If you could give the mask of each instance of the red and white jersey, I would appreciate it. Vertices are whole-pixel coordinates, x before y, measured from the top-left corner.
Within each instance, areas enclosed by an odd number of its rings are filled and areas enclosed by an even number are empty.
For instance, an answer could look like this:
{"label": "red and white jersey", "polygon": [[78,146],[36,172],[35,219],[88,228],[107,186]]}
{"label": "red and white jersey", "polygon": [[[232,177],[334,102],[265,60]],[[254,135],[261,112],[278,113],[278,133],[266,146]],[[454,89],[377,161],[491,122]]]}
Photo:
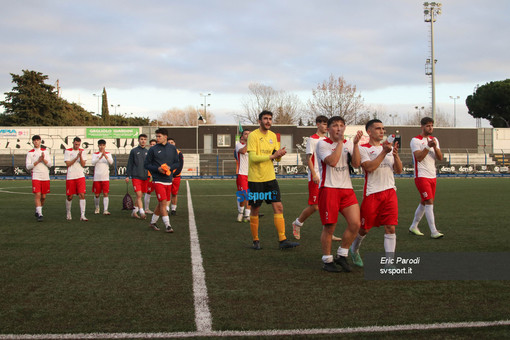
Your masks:
{"label": "red and white jersey", "polygon": [[92,164],[94,167],[94,176],[93,181],[109,181],[109,177],[110,167],[113,163],[113,159],[111,153],[106,152],[104,157],[101,152],[97,152],[92,154]]}
{"label": "red and white jersey", "polygon": [[248,157],[248,152],[247,152],[243,154],[238,151],[246,146],[246,144],[241,142],[237,142],[236,145],[235,149],[236,167],[236,174],[241,175],[248,175],[248,162],[249,164]]}
{"label": "red and white jersey", "polygon": [[[316,134],[314,134],[308,138],[306,144],[306,153],[307,155],[311,155],[311,161],[313,165],[315,173],[316,173],[320,176],[319,166],[319,162],[317,159],[316,151],[317,149],[317,145],[319,141],[324,139],[327,137],[321,137]],[[309,168],[308,171],[308,181],[312,181],[311,172]]]}
{"label": "red and white jersey", "polygon": [[344,140],[340,147],[344,147],[340,158],[334,168],[324,163],[324,159],[331,155],[338,146],[338,143],[334,142],[329,138],[326,138],[318,142],[316,151],[319,162],[320,160],[319,168],[321,179],[320,188],[325,187],[334,188],[353,189],[350,177],[348,163],[348,154],[353,154],[353,149],[354,145],[352,141]]}
{"label": "red and white jersey", "polygon": [[[394,162],[394,158],[391,152],[385,155],[385,157],[377,169],[369,173],[365,173],[364,196],[368,196],[372,194],[384,191],[390,189],[396,189],[393,170]],[[368,161],[372,161],[379,156],[383,149],[382,145],[378,146],[374,146],[368,143],[359,146],[361,160],[361,164]]]}
{"label": "red and white jersey", "polygon": [[[414,156],[414,152],[424,150],[428,144],[428,140],[424,137],[420,135],[412,138],[410,143],[411,149],[413,155],[414,171],[414,177],[432,178],[436,178],[436,166],[435,168],[436,155],[434,150],[432,147],[426,157],[421,161],[417,162]],[[437,148],[440,149],[439,142],[437,138],[431,136],[427,138],[434,138]]]}
{"label": "red and white jersey", "polygon": [[[86,176],[84,174],[84,169],[81,165],[79,161],[75,161],[72,166],[67,167],[67,177],[66,177],[68,180],[81,178]],[[79,151],[82,151],[82,159],[86,161],[86,154],[83,149],[75,150],[71,148],[70,149],[66,149],[64,153],[64,161],[71,161],[75,159],[78,155]]]}
{"label": "red and white jersey", "polygon": [[[27,170],[31,171],[33,180],[46,181],[50,180],[49,174],[49,170],[52,165],[52,161],[49,152],[46,148],[34,148],[27,153],[26,160],[26,166]],[[44,160],[49,163],[41,162],[34,166],[34,163],[37,162],[42,154],[44,154]]]}

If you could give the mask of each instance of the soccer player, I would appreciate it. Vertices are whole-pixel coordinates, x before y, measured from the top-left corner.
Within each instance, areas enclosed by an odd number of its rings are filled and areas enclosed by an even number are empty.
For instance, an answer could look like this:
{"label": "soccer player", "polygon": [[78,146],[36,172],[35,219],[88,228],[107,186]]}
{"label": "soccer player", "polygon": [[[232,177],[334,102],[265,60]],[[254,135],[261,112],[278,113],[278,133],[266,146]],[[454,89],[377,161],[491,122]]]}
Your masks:
{"label": "soccer player", "polygon": [[161,215],[165,226],[166,232],[173,233],[174,231],[170,223],[168,213],[166,209],[167,203],[171,198],[172,172],[180,166],[179,157],[175,146],[167,142],[168,134],[167,130],[161,127],[155,131],[156,135],[157,144],[150,148],[144,163],[145,169],[151,172],[155,191],[158,202],[151,219],[150,227],[156,231],[160,230],[156,224]]}
{"label": "soccer player", "polygon": [[425,214],[431,233],[431,238],[436,239],[443,237],[445,235],[437,230],[435,223],[435,218],[433,210],[433,206],[435,197],[436,185],[436,172],[435,163],[436,159],[440,161],[444,158],[440,148],[438,138],[432,136],[434,125],[434,121],[431,117],[426,117],[421,120],[421,134],[411,139],[411,150],[413,155],[415,184],[420,194],[421,201],[416,210],[413,222],[409,229],[410,233],[419,236],[425,235],[419,230],[418,226],[424,214]]}
{"label": "soccer player", "polygon": [[110,188],[109,177],[110,167],[113,163],[112,153],[106,152],[106,141],[102,139],[98,141],[99,151],[93,154],[91,163],[94,167],[94,174],[92,191],[95,195],[94,199],[95,207],[95,214],[100,214],[100,194],[103,193],[103,215],[111,215],[108,209],[109,203],[109,186]]}
{"label": "soccer player", "polygon": [[273,113],[269,111],[262,111],[258,116],[259,128],[249,134],[247,142],[247,151],[249,155],[248,186],[250,193],[254,197],[248,201],[251,206],[250,219],[250,225],[253,241],[252,249],[261,250],[258,233],[259,223],[259,212],[261,204],[265,200],[267,204],[271,204],[274,212],[274,223],[277,229],[280,249],[293,248],[300,244],[288,241],[285,234],[285,223],[283,215],[283,206],[281,200],[281,193],[275,175],[273,164],[273,160],[278,160],[287,153],[285,147],[280,149],[280,144],[275,133],[270,131]]}
{"label": "soccer player", "polygon": [[[181,179],[181,174],[183,167],[183,156],[182,152],[178,149],[176,149],[178,154],[180,166],[177,168],[173,174],[171,194],[171,198],[169,204],[171,204],[171,215],[176,215],[177,203],[177,197],[179,190]],[[168,142],[172,145],[176,146],[175,140],[172,138],[168,138]],[[169,208],[167,205],[167,212]]]}
{"label": "soccer player", "polygon": [[393,258],[396,246],[396,238],[395,229],[398,222],[398,202],[394,177],[394,173],[399,174],[402,172],[402,163],[398,154],[398,143],[392,144],[387,141],[383,142],[385,131],[383,123],[377,119],[372,119],[366,123],[365,127],[369,137],[369,142],[359,146],[361,161],[361,165],[365,174],[365,180],[363,200],[361,206],[361,226],[358,234],[350,247],[353,264],[363,268],[363,262],[359,253],[359,249],[362,241],[365,237],[372,227],[384,226],[385,230],[384,241],[384,247],[387,257]]}
{"label": "soccer player", "polygon": [[49,170],[52,165],[51,157],[47,149],[41,146],[41,137],[35,134],[32,138],[34,148],[27,153],[26,160],[26,167],[28,171],[31,171],[32,177],[32,192],[34,193],[35,207],[35,216],[38,222],[43,222],[43,215],[42,210],[47,194],[50,193],[50,183]]}
{"label": "soccer player", "polygon": [[66,193],[67,197],[66,204],[67,221],[72,219],[71,211],[73,195],[78,195],[81,214],[80,221],[89,221],[85,216],[86,201],[85,198],[86,188],[86,184],[84,172],[84,168],[86,163],[86,156],[83,152],[84,150],[80,148],[81,140],[78,136],[73,139],[73,147],[65,150],[64,157],[64,161],[67,167],[66,188]]}
{"label": "soccer player", "polygon": [[[344,139],[344,134],[346,127],[343,117],[335,116],[328,119],[328,129],[330,137],[318,142],[317,149],[317,156],[320,161],[319,168],[321,175],[318,204],[321,221],[323,225],[321,237],[323,269],[329,272],[341,272],[335,263],[341,266],[343,271],[350,272],[352,268],[347,261],[349,248],[357,234],[360,226],[360,211],[357,199],[352,186],[349,171],[348,159],[350,154],[352,158],[352,167],[360,167],[360,156],[358,144],[364,133],[359,129],[352,142]],[[332,237],[337,224],[339,211],[347,221],[347,227],[344,233],[335,258],[331,255]]]}
{"label": "soccer player", "polygon": [[[139,145],[131,150],[128,161],[126,183],[128,183],[131,177],[134,190],[136,194],[136,199],[134,203],[134,208],[132,212],[132,217],[145,219],[146,217],[142,202],[142,197],[147,191],[148,181],[149,183],[147,169],[144,168],[144,162],[148,152],[146,148],[147,139],[147,135],[141,133],[138,138]],[[137,215],[139,211],[140,215]]]}
{"label": "soccer player", "polygon": [[[316,121],[317,131],[307,139],[306,147],[306,151],[308,170],[308,206],[304,208],[299,217],[292,223],[293,229],[293,234],[296,239],[300,240],[300,229],[303,225],[306,219],[318,210],[318,200],[320,177],[319,167],[316,154],[316,148],[318,141],[326,138],[328,117],[324,116],[317,116]],[[341,239],[333,235],[332,238],[335,241],[341,241]]]}
{"label": "soccer player", "polygon": [[[246,192],[248,189],[248,164],[247,141],[250,130],[244,130],[240,138],[240,141],[236,143],[234,155],[236,160],[236,183],[238,192]],[[249,204],[248,199],[243,195],[236,195],[237,208],[238,210],[237,222],[248,222],[250,219],[250,214],[251,208]]]}
{"label": "soccer player", "polygon": [[[145,213],[148,214],[153,214],[153,211],[150,210],[150,203],[151,193],[152,193],[154,189],[153,187],[152,176],[149,171],[148,174],[148,180],[147,191],[145,194],[144,199]],[[157,144],[157,142],[154,138],[149,141],[150,146],[149,148]]]}

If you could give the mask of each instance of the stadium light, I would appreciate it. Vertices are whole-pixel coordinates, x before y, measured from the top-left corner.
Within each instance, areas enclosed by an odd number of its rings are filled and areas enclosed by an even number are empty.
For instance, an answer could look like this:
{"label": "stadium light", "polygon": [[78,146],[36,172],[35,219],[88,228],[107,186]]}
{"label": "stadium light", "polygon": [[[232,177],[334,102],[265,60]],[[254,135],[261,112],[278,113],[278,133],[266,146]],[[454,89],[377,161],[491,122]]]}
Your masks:
{"label": "stadium light", "polygon": [[116,114],[117,107],[120,107],[120,104],[114,105],[112,104],[109,106],[114,107],[114,110],[116,116]]}
{"label": "stadium light", "polygon": [[436,17],[441,14],[441,8],[442,4],[438,2],[424,2],[424,22],[430,22],[430,30],[431,34],[430,43],[431,55],[430,59],[427,59],[425,69],[426,67],[426,75],[431,75],[431,100],[432,118],[434,121],[436,117],[435,97],[435,65],[437,61],[434,57],[434,35],[433,24],[436,20]]}
{"label": "stadium light", "polygon": [[95,94],[94,92],[93,96],[97,97],[98,101],[97,117],[98,116],[100,116],[100,98],[103,96],[100,94]]}
{"label": "stadium light", "polygon": [[456,100],[461,98],[459,97],[461,96],[449,96],[450,99],[453,99],[454,103],[454,127],[456,127]]}
{"label": "stadium light", "polygon": [[[202,104],[200,105],[204,107],[204,116],[207,117],[207,106],[210,106],[210,104],[207,104],[207,97],[211,96],[211,93],[207,93],[207,94],[200,93],[200,96],[204,97],[204,104]],[[205,121],[202,117],[202,121],[203,119],[205,124]]]}

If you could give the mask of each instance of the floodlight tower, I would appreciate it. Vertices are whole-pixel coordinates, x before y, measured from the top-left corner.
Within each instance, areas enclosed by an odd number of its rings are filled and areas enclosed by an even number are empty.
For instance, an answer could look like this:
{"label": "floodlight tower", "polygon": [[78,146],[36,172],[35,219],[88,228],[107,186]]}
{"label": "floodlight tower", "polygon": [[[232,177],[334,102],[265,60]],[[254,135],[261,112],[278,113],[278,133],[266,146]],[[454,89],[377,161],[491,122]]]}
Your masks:
{"label": "floodlight tower", "polygon": [[441,8],[442,4],[438,2],[424,2],[424,22],[430,22],[430,27],[431,37],[430,41],[431,45],[430,49],[431,53],[430,59],[427,59],[426,64],[426,75],[431,75],[431,104],[432,118],[435,122],[436,113],[435,102],[435,65],[437,61],[434,57],[434,34],[433,25],[436,20],[436,17],[441,14]]}

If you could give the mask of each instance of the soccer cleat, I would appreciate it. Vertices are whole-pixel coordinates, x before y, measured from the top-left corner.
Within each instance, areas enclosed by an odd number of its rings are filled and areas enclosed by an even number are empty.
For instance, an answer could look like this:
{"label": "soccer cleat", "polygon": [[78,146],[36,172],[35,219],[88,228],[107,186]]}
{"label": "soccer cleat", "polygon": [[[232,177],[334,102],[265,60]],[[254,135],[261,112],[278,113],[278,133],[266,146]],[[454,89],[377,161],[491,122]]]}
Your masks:
{"label": "soccer cleat", "polygon": [[134,218],[140,219],[140,217],[133,209],[131,216]]}
{"label": "soccer cleat", "polygon": [[335,237],[337,236],[332,235],[332,241],[340,241],[343,240],[339,237]]}
{"label": "soccer cleat", "polygon": [[295,223],[295,220],[292,224],[293,230],[293,235],[295,239],[299,240],[300,238],[300,226]]}
{"label": "soccer cleat", "polygon": [[147,214],[153,214],[154,212],[149,209],[146,209],[145,212]]}
{"label": "soccer cleat", "polygon": [[110,215],[112,214],[108,211],[106,209],[103,213],[103,215]]}
{"label": "soccer cleat", "polygon": [[87,222],[88,220],[85,216],[81,216],[80,219],[80,221],[84,221]]}
{"label": "soccer cleat", "polygon": [[174,232],[173,228],[169,225],[170,226],[166,226],[166,230],[164,230],[168,233],[172,233]]}
{"label": "soccer cleat", "polygon": [[243,222],[249,222],[250,220],[250,216],[244,216],[243,218]]}
{"label": "soccer cleat", "polygon": [[359,253],[359,251],[353,252],[350,249],[351,257],[353,264],[359,267],[364,267],[362,259]]}
{"label": "soccer cleat", "polygon": [[148,226],[151,228],[156,231],[159,231],[160,230],[155,223],[152,223]]}
{"label": "soccer cleat", "polygon": [[411,228],[413,227],[409,228],[409,232],[412,234],[419,236],[423,236],[424,234],[417,228],[419,227]]}
{"label": "soccer cleat", "polygon": [[146,220],[144,219],[146,219],[146,215],[144,214],[140,214],[139,218],[142,219]]}
{"label": "soccer cleat", "polygon": [[72,220],[72,216],[70,212],[67,212],[66,219],[68,220]]}
{"label": "soccer cleat", "polygon": [[171,215],[174,216],[176,215],[176,210],[171,210]]}
{"label": "soccer cleat", "polygon": [[260,241],[256,240],[258,241],[253,241],[253,244],[251,248],[255,250],[261,250],[262,248],[260,246]]}
{"label": "soccer cleat", "polygon": [[436,239],[442,238],[445,235],[443,234],[438,231],[436,232],[432,234],[431,233],[431,238]]}
{"label": "soccer cleat", "polygon": [[100,208],[98,207],[96,207],[94,213],[96,214],[100,214]]}
{"label": "soccer cleat", "polygon": [[323,265],[322,269],[328,272],[341,272],[341,270],[333,263],[335,262],[331,262],[329,263],[323,263]]}
{"label": "soccer cleat", "polygon": [[237,222],[242,222],[243,218],[243,214],[242,213],[238,213],[237,220]]}
{"label": "soccer cleat", "polygon": [[37,214],[37,220],[38,222],[42,222],[43,220],[43,215]]}
{"label": "soccer cleat", "polygon": [[279,246],[280,249],[285,249],[294,248],[300,245],[296,242],[291,242],[286,239],[282,241],[280,241]]}
{"label": "soccer cleat", "polygon": [[334,260],[335,263],[341,266],[343,271],[347,272],[351,272],[352,270],[351,266],[350,265],[347,260],[347,257],[337,255]]}

